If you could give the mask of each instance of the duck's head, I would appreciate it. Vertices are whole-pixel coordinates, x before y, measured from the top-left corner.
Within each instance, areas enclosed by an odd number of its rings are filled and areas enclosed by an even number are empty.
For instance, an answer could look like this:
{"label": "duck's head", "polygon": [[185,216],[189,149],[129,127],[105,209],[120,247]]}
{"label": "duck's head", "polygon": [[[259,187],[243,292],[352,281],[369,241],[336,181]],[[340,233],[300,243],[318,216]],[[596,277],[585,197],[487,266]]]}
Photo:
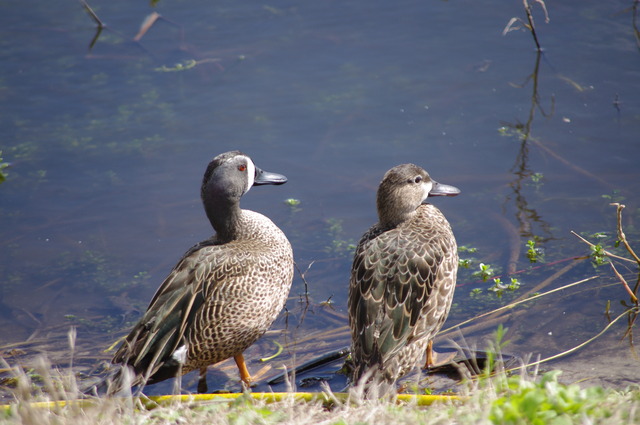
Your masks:
{"label": "duck's head", "polygon": [[209,164],[204,175],[201,190],[201,196],[204,203],[209,199],[225,199],[231,201],[238,201],[240,197],[249,191],[252,186],[269,184],[278,185],[286,183],[287,179],[284,175],[268,172],[256,167],[250,157],[239,151],[231,151],[216,156]]}
{"label": "duck's head", "polygon": [[384,176],[377,193],[377,206],[380,223],[387,226],[395,226],[410,217],[420,205],[426,201],[429,196],[457,196],[461,191],[455,187],[439,183],[432,179],[424,169],[414,164],[403,164],[390,169]]}
{"label": "duck's head", "polygon": [[205,172],[201,188],[201,196],[205,211],[220,240],[230,240],[235,237],[237,229],[237,219],[240,213],[239,202],[241,197],[250,190],[251,186],[268,184],[277,185],[286,183],[287,179],[284,175],[264,171],[255,166],[250,157],[238,151],[231,151],[216,156],[209,164]]}

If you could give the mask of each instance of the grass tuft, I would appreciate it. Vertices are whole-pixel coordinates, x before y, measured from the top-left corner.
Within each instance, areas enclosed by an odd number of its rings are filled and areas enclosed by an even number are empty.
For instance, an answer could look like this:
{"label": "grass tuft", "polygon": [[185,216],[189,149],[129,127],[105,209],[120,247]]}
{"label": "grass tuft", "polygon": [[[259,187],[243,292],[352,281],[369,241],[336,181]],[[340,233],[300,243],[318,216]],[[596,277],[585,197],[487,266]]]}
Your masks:
{"label": "grass tuft", "polygon": [[[0,422],[10,424],[97,424],[225,424],[233,425],[256,424],[290,424],[295,425],[318,424],[344,425],[393,423],[398,424],[570,424],[576,423],[609,424],[637,423],[636,413],[640,407],[640,389],[632,388],[622,391],[608,390],[598,386],[584,388],[576,384],[565,384],[560,381],[561,371],[551,371],[538,376],[522,366],[514,373],[501,368],[500,348],[506,343],[502,340],[503,330],[498,329],[492,346],[497,352],[481,373],[462,384],[461,391],[470,396],[421,406],[414,400],[396,403],[380,400],[363,400],[353,391],[340,398],[327,388],[323,399],[288,396],[273,398],[254,398],[249,393],[228,401],[213,398],[198,402],[196,397],[166,398],[160,403],[131,397],[79,399],[78,385],[71,374],[53,368],[42,359],[30,373],[18,367],[12,367],[17,384],[11,391],[11,400],[0,412]],[[53,400],[64,400],[59,404],[46,403]]]}

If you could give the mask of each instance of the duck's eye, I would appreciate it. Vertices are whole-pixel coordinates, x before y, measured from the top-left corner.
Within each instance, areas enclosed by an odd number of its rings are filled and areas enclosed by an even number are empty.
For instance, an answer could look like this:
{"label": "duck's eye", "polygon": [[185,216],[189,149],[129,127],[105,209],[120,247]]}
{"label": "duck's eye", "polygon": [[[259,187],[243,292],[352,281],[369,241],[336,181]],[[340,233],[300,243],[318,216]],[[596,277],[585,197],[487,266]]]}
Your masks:
{"label": "duck's eye", "polygon": [[423,178],[423,177],[419,175],[415,177],[413,181],[417,184],[418,183],[422,182]]}
{"label": "duck's eye", "polygon": [[246,165],[242,164],[237,167],[237,168],[239,171],[244,172],[246,169],[247,168]]}

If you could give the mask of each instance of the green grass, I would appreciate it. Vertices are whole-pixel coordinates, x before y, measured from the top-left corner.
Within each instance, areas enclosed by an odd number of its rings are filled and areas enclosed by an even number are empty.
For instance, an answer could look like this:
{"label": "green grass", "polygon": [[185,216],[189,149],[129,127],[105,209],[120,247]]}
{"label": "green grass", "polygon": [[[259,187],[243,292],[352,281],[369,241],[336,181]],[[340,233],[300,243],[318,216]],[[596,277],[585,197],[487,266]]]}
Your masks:
{"label": "green grass", "polygon": [[490,373],[486,369],[478,379],[471,379],[460,385],[461,400],[436,403],[428,406],[420,406],[410,403],[396,404],[385,401],[359,399],[355,393],[349,401],[339,401],[328,407],[319,401],[306,402],[289,398],[273,403],[244,396],[231,401],[215,401],[184,403],[167,403],[149,410],[133,397],[91,399],[84,403],[71,403],[55,408],[39,406],[33,402],[52,400],[72,400],[77,398],[78,392],[74,378],[50,368],[44,361],[32,373],[27,374],[18,369],[10,407],[0,410],[0,423],[15,424],[228,424],[236,425],[253,424],[397,424],[616,424],[637,423],[640,404],[640,390],[636,388],[620,391],[598,387],[583,387],[559,382],[561,371],[552,371],[536,377],[526,373],[510,374],[502,370]]}

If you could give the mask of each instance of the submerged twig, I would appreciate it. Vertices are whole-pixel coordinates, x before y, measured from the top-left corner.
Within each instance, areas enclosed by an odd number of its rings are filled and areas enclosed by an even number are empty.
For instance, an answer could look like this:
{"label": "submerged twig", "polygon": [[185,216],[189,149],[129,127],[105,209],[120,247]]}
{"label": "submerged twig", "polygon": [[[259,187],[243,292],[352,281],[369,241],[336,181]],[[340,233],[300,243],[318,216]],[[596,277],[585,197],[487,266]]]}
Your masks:
{"label": "submerged twig", "polygon": [[572,163],[534,137],[530,138],[531,142],[548,154],[572,170],[579,174],[581,174],[607,187],[612,187],[612,185],[600,177],[581,167]]}
{"label": "submerged twig", "polygon": [[515,226],[510,221],[500,214],[495,213],[491,216],[502,225],[508,237],[509,253],[509,257],[507,261],[507,267],[506,274],[509,275],[515,274],[517,270],[517,266],[521,251],[520,235]]}
{"label": "submerged twig", "polygon": [[306,274],[310,269],[315,262],[315,260],[308,265],[306,270],[303,273],[301,270],[297,263],[298,262],[294,262],[295,267],[299,274],[304,284],[305,290],[304,296],[305,296],[306,303],[307,307],[310,305],[309,296],[309,285],[306,279]]}
{"label": "submerged twig", "polygon": [[531,294],[539,292],[548,286],[562,276],[567,273],[575,267],[576,267],[578,263],[577,259],[574,259],[572,262],[565,266],[561,269],[542,282],[531,289],[526,293],[517,298],[515,301],[520,301],[526,299],[531,299],[527,297]]}

